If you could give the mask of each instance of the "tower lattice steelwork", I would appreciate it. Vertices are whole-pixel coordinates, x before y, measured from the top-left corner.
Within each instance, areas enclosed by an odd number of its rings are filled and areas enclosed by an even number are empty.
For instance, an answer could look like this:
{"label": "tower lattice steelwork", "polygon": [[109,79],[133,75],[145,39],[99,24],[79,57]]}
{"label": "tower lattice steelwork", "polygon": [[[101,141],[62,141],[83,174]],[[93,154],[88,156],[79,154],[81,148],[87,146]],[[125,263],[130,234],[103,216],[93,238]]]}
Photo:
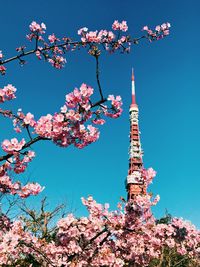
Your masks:
{"label": "tower lattice steelwork", "polygon": [[126,184],[126,186],[128,194],[128,200],[134,199],[134,196],[141,194],[146,194],[146,186],[144,181],[143,168],[143,162],[142,157],[143,153],[141,147],[140,136],[138,120],[138,105],[136,104],[135,89],[135,82],[133,70],[132,71],[132,102],[129,110],[130,118],[130,137],[129,158],[129,169]]}

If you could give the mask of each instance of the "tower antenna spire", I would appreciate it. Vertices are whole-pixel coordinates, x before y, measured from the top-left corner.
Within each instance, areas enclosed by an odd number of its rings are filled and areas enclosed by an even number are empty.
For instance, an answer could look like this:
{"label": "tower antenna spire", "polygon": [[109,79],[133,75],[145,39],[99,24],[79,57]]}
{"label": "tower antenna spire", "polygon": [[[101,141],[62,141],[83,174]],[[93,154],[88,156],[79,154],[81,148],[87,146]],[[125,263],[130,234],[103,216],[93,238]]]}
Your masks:
{"label": "tower antenna spire", "polygon": [[132,67],[132,78],[131,76],[132,84],[132,105],[136,104],[135,89],[135,84],[134,71]]}
{"label": "tower antenna spire", "polygon": [[134,81],[134,70],[132,66],[132,81]]}

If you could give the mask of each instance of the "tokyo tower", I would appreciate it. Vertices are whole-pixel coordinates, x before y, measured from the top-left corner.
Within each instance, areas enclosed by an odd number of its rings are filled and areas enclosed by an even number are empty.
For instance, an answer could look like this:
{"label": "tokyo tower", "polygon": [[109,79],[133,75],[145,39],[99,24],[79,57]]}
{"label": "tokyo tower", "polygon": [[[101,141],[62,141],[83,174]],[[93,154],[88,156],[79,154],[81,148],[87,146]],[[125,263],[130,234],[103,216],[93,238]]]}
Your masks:
{"label": "tokyo tower", "polygon": [[143,162],[142,157],[143,153],[141,147],[140,136],[138,120],[138,113],[139,111],[137,103],[136,105],[135,85],[135,81],[133,69],[132,70],[132,100],[129,111],[130,117],[130,137],[129,158],[129,167],[128,174],[126,182],[126,187],[128,195],[128,197],[127,195],[128,201],[133,199],[137,195],[145,195],[146,193],[146,186],[144,177],[143,172],[144,167],[143,166]]}

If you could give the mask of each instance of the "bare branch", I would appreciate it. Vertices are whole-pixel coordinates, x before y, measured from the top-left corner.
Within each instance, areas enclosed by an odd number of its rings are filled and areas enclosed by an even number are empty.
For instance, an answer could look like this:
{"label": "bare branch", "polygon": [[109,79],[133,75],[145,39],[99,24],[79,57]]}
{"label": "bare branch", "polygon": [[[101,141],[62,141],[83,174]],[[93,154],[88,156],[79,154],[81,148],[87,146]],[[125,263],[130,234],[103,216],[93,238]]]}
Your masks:
{"label": "bare branch", "polygon": [[99,68],[99,56],[97,55],[95,56],[96,62],[96,77],[99,90],[100,95],[101,97],[101,101],[104,100],[103,94],[100,82],[99,73],[100,73]]}

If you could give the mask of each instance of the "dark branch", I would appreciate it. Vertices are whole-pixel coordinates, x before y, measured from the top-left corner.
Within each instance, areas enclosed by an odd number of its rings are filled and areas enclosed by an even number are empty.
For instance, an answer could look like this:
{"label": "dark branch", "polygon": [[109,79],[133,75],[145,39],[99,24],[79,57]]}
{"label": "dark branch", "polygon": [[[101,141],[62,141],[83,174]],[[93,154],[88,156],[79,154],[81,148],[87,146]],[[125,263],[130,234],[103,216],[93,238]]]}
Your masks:
{"label": "dark branch", "polygon": [[98,61],[99,56],[97,55],[95,56],[96,62],[96,77],[99,90],[100,96],[101,96],[101,100],[103,100],[104,99],[101,86],[100,82],[99,73],[100,73],[99,70],[99,59]]}
{"label": "dark branch", "polygon": [[[57,47],[65,49],[66,46],[78,46],[78,47],[82,46],[84,47],[88,45],[89,43],[90,47],[92,45],[96,45],[96,43],[92,42],[73,41],[72,41],[67,41],[59,44],[55,44],[50,46],[46,46],[40,50],[41,54],[43,52],[52,50]],[[38,42],[36,42],[36,44],[35,49],[29,50],[31,51],[24,52],[24,50],[19,54],[10,58],[3,60],[0,61],[0,65],[4,65],[10,62],[15,60],[19,60],[21,57],[25,57],[29,55],[34,54],[38,49]],[[130,40],[125,42],[126,43],[130,43],[137,44],[140,39],[147,38],[148,40],[148,36],[142,36],[142,37],[131,39]],[[110,42],[111,45],[117,44],[117,41],[113,41],[115,42]],[[104,41],[106,42],[101,42],[100,45],[103,45],[109,42]]]}
{"label": "dark branch", "polygon": [[[23,146],[21,150],[23,150],[29,147],[33,144],[39,141],[44,140],[50,140],[49,138],[41,137],[42,136],[38,136],[34,138],[28,142]],[[2,161],[7,160],[13,156],[13,154],[8,154],[0,157],[0,161]]]}

